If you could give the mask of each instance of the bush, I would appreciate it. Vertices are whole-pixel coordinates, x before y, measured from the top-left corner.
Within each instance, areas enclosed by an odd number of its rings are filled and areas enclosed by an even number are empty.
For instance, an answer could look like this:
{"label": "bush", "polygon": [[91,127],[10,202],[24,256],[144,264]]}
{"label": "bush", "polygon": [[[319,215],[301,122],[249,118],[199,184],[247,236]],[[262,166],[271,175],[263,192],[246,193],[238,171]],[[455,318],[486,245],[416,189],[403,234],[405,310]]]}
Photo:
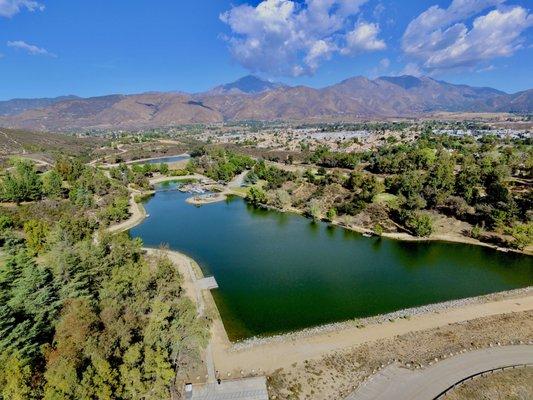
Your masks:
{"label": "bush", "polygon": [[332,221],[336,218],[337,214],[337,212],[335,208],[331,208],[327,211],[326,216],[326,217],[328,221]]}
{"label": "bush", "polygon": [[410,228],[414,235],[420,237],[426,237],[430,236],[433,231],[433,223],[431,218],[428,214],[422,213],[417,212],[410,215],[407,219],[406,224],[408,228]]}
{"label": "bush", "polygon": [[246,200],[255,206],[267,203],[267,199],[266,194],[264,191],[259,188],[255,187],[251,187],[246,197]]}
{"label": "bush", "polygon": [[513,236],[514,240],[511,244],[514,247],[518,249],[523,249],[533,243],[533,222],[529,222],[524,224],[518,224],[514,226],[510,229],[510,234]]}
{"label": "bush", "polygon": [[46,241],[46,237],[49,230],[47,225],[43,221],[33,219],[26,222],[23,227],[24,232],[26,239],[26,243],[29,250],[34,254],[40,253],[44,250]]}

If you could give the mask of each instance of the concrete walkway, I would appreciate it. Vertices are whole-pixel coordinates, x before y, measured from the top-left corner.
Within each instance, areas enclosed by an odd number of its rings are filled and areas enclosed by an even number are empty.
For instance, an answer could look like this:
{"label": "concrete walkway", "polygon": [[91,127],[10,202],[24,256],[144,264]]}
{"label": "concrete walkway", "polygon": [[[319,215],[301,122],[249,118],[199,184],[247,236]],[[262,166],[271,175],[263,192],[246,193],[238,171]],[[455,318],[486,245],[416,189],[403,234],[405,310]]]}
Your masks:
{"label": "concrete walkway", "polygon": [[496,347],[464,353],[443,360],[429,367],[419,371],[412,371],[393,364],[371,377],[359,388],[345,399],[348,400],[433,400],[440,394],[465,378],[487,371],[509,366],[533,364],[533,345],[515,345],[517,346]]}
{"label": "concrete walkway", "polygon": [[186,396],[186,399],[197,400],[268,400],[268,395],[265,377],[253,377],[255,378],[250,378],[222,381],[221,384],[214,383],[203,385],[193,385],[193,392]]}

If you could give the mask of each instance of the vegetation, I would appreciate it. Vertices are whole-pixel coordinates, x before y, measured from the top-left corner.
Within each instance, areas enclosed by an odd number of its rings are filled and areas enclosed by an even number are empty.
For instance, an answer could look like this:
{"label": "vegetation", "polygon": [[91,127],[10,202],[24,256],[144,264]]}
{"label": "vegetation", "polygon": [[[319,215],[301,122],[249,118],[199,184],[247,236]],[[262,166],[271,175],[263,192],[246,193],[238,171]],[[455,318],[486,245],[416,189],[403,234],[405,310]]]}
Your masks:
{"label": "vegetation", "polygon": [[471,235],[483,240],[496,240],[521,249],[533,243],[531,224],[533,200],[528,182],[532,178],[533,150],[526,140],[505,141],[491,136],[483,136],[479,139],[431,134],[431,126],[427,125],[420,136],[412,142],[387,141],[374,152],[346,153],[334,152],[321,145],[304,161],[313,165],[304,172],[299,174],[258,162],[248,176],[248,183],[253,184],[259,180],[266,180],[264,203],[279,208],[279,189],[290,195],[289,203],[311,216],[331,220],[345,216],[363,219],[370,230],[378,223],[382,232],[400,227],[417,236],[429,236],[433,231],[433,220],[438,214],[458,219],[473,226]]}
{"label": "vegetation", "polygon": [[228,182],[237,175],[254,166],[255,162],[251,157],[239,154],[222,149],[216,149],[208,150],[201,148],[191,152],[192,161],[190,161],[189,170],[203,174],[214,180],[219,181]]}
{"label": "vegetation", "polygon": [[181,277],[173,264],[163,256],[143,256],[140,240],[132,240],[125,234],[112,236],[98,231],[99,226],[128,217],[128,197],[122,183],[77,160],[65,157],[57,160],[53,169],[40,176],[27,161],[16,161],[13,170],[4,171],[2,182],[2,201],[30,201],[19,206],[0,206],[0,242],[3,261],[0,265],[0,399],[168,399],[183,382],[184,377],[199,363],[199,350],[207,343],[207,320],[198,318],[194,304],[184,294]]}

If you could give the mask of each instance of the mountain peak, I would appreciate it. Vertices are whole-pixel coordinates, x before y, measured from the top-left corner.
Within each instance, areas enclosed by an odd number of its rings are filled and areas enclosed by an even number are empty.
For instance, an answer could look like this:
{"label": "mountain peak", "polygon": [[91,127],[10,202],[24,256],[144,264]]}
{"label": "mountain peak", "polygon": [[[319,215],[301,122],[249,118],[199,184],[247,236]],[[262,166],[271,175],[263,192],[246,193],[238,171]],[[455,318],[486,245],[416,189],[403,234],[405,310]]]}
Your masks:
{"label": "mountain peak", "polygon": [[408,75],[403,75],[399,76],[383,76],[377,79],[384,81],[394,84],[401,87],[405,89],[409,89],[421,86],[423,83],[423,78],[419,78],[414,76]]}
{"label": "mountain peak", "polygon": [[280,83],[268,81],[254,75],[247,75],[233,82],[218,86],[213,89],[210,93],[225,94],[233,94],[238,93],[251,94],[255,94],[275,89],[286,86]]}

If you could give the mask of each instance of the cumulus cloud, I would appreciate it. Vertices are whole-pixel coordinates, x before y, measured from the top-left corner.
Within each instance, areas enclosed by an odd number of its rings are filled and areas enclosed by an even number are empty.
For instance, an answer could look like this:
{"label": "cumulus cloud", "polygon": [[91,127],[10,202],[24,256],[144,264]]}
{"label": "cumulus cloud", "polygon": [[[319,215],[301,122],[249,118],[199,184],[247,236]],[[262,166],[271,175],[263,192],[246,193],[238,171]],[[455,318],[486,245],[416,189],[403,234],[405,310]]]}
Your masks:
{"label": "cumulus cloud", "polygon": [[[402,38],[402,49],[408,55],[416,59],[418,67],[428,71],[434,71],[464,67],[473,67],[483,62],[499,57],[512,56],[516,50],[522,48],[524,40],[522,33],[533,25],[533,17],[525,8],[518,6],[506,6],[503,0],[453,0],[447,10],[434,5],[410,22]],[[467,20],[474,18],[471,27],[467,26]]]}
{"label": "cumulus cloud", "polygon": [[20,41],[9,41],[7,42],[7,46],[13,48],[21,50],[31,55],[41,55],[53,57],[56,57],[56,55],[43,48],[39,47],[35,45],[29,44],[23,41],[18,40]]}
{"label": "cumulus cloud", "polygon": [[379,32],[379,27],[377,24],[361,22],[357,24],[355,28],[346,35],[346,47],[342,49],[342,54],[347,54],[365,51],[369,51],[382,50],[386,48],[386,45],[384,41],[378,38]]}
{"label": "cumulus cloud", "polygon": [[385,43],[378,38],[379,25],[356,20],[359,15],[360,7],[368,0],[307,0],[303,1],[289,0],[263,0],[255,7],[248,4],[236,6],[221,15],[220,19],[231,28],[232,35],[225,38],[228,42],[234,58],[246,68],[255,72],[263,72],[274,75],[289,75],[296,76],[314,73],[322,61],[329,59],[335,54],[354,54],[365,51],[373,51],[385,48]]}
{"label": "cumulus cloud", "polygon": [[32,12],[37,10],[41,11],[44,10],[44,5],[36,1],[30,0],[0,0],[0,16],[9,18],[18,13],[24,8]]}

